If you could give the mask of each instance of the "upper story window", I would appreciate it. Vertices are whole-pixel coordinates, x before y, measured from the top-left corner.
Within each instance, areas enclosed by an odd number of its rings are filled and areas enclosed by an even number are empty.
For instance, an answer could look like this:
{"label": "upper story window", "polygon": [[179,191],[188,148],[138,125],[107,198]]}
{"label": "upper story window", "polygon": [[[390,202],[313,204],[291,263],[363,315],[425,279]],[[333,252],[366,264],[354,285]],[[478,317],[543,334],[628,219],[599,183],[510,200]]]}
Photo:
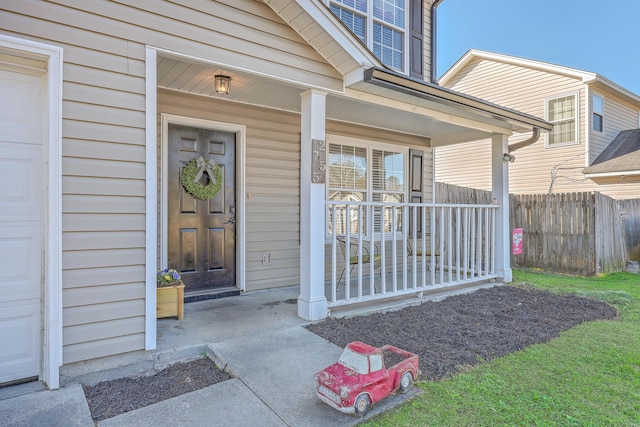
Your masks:
{"label": "upper story window", "polygon": [[552,132],[548,136],[548,146],[555,146],[575,143],[579,143],[578,134],[578,92],[554,98],[547,98],[545,107],[547,120],[554,125]]}
{"label": "upper story window", "polygon": [[406,67],[408,38],[406,25],[407,17],[407,9],[404,0],[330,0],[329,4],[332,11],[362,42],[366,44],[383,63],[391,68],[403,72]]}
{"label": "upper story window", "polygon": [[602,97],[596,94],[593,94],[592,99],[592,114],[593,130],[603,132],[603,117],[604,101]]}

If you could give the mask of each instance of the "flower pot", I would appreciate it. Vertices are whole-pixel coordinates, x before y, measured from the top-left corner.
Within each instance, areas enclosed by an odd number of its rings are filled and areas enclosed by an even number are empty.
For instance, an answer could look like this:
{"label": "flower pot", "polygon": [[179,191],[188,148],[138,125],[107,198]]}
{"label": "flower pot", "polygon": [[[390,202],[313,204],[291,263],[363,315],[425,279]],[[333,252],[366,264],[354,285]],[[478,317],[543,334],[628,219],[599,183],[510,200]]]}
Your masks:
{"label": "flower pot", "polygon": [[181,281],[176,285],[166,286],[157,288],[157,309],[156,314],[157,318],[176,317],[180,320],[182,320],[184,316],[184,285]]}

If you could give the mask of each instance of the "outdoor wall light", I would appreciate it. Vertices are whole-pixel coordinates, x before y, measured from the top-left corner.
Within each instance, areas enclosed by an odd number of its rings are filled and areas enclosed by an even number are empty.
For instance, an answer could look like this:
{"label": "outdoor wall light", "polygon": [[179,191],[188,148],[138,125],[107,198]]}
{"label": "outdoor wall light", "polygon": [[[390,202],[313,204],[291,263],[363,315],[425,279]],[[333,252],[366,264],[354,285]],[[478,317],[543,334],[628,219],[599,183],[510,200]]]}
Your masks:
{"label": "outdoor wall light", "polygon": [[223,75],[215,75],[215,91],[220,94],[229,94],[231,77]]}
{"label": "outdoor wall light", "polygon": [[511,163],[515,161],[515,156],[512,155],[508,153],[504,153],[503,156],[503,160],[506,161],[511,162]]}

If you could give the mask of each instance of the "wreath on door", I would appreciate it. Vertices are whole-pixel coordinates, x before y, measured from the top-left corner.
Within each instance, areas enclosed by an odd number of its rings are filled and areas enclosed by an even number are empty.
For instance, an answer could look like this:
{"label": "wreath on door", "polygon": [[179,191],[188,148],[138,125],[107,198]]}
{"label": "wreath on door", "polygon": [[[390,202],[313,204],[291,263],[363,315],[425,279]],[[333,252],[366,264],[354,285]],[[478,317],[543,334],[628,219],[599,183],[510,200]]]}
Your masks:
{"label": "wreath on door", "polygon": [[[221,189],[223,181],[222,170],[213,159],[205,160],[202,156],[192,160],[184,166],[181,176],[181,182],[187,192],[197,199],[202,200],[209,200],[216,196]],[[200,183],[200,179],[205,171],[209,176],[209,182],[206,186]]]}

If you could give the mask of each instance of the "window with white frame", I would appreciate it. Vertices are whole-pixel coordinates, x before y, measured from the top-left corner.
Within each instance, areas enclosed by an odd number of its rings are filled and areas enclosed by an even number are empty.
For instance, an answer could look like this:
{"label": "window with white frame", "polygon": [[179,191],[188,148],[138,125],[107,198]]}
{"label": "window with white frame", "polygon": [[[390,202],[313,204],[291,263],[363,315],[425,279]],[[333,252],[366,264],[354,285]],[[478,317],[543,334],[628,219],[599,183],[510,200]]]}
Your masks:
{"label": "window with white frame", "polygon": [[577,93],[575,93],[553,98],[546,99],[546,112],[547,120],[553,124],[553,129],[548,135],[548,146],[556,146],[574,143],[578,143],[578,98]]}
{"label": "window with white frame", "polygon": [[[372,211],[374,216],[373,221],[374,232],[379,233],[382,229],[386,233],[391,232],[394,222],[397,231],[402,231],[402,209],[397,209],[394,214],[394,209],[384,209],[384,218],[379,203],[403,203],[406,199],[406,183],[405,183],[407,155],[405,148],[382,144],[337,140],[329,143],[329,150],[327,174],[327,182],[328,200],[333,201],[358,202],[373,202],[377,204]],[[347,211],[345,205],[337,205],[336,210],[336,231],[338,235],[359,233],[361,228],[364,235],[370,236],[372,231],[367,229],[369,222],[366,216],[366,207],[359,211],[355,206]],[[332,220],[330,209],[328,220],[331,229]]]}
{"label": "window with white frame", "polygon": [[603,132],[603,119],[604,115],[603,111],[604,107],[604,101],[602,97],[596,94],[593,94],[592,99],[592,116],[593,130],[600,132]]}
{"label": "window with white frame", "polygon": [[406,54],[408,43],[408,32],[406,27],[407,17],[406,0],[329,0],[328,2],[331,10],[362,42],[366,44],[381,61],[386,65],[401,72],[405,70]]}

